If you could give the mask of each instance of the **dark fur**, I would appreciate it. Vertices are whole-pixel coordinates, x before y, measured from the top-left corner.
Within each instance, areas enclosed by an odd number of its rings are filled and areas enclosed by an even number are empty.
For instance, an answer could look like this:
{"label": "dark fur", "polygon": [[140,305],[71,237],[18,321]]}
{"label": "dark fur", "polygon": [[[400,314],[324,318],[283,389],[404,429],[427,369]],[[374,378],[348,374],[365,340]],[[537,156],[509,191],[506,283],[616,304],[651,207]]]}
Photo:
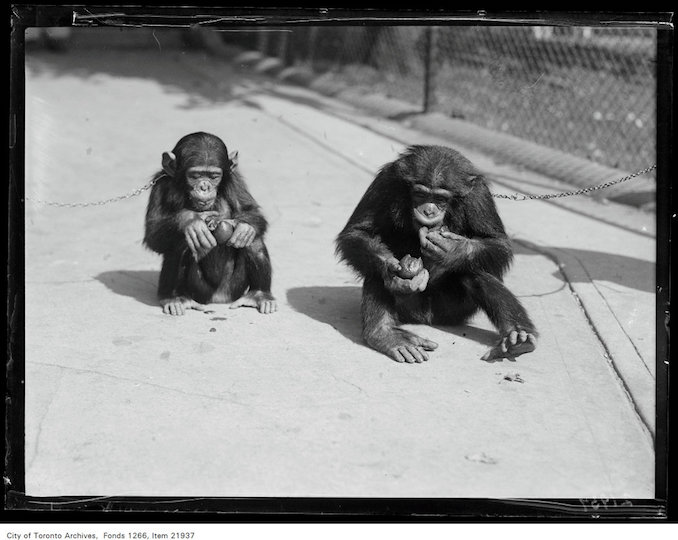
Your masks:
{"label": "dark fur", "polygon": [[[157,294],[160,299],[184,296],[201,303],[216,302],[227,302],[237,299],[248,289],[270,293],[271,281],[271,264],[263,239],[267,227],[267,223],[257,203],[249,192],[243,179],[229,159],[227,148],[218,137],[205,133],[193,133],[182,138],[174,148],[177,167],[175,175],[170,177],[165,171],[160,171],[154,176],[157,180],[151,191],[146,213],[144,244],[152,250],[164,256]],[[217,246],[198,262],[193,260],[180,225],[188,213],[192,212],[186,181],[186,169],[196,165],[214,165],[222,168],[224,176],[217,190],[217,197],[214,208],[225,216],[251,225],[256,230],[256,240],[247,248],[238,249],[222,244]]]}
{"label": "dark fur", "polygon": [[[512,261],[512,249],[485,180],[468,160],[452,149],[434,146],[412,146],[394,162],[383,167],[365,193],[336,242],[338,255],[364,278],[362,308],[363,336],[371,347],[387,354],[394,347],[407,343],[426,348],[424,340],[397,326],[404,323],[458,325],[469,319],[479,309],[484,310],[502,335],[514,329],[535,333],[534,327],[522,305],[501,281]],[[413,219],[411,186],[415,181],[451,191],[453,195],[448,201],[444,222],[451,232],[480,241],[471,256],[460,257],[444,267],[424,257],[424,266],[429,272],[430,278],[425,291],[399,296],[392,293],[384,285],[385,259],[392,255],[399,260],[406,254],[422,258],[421,246]]]}

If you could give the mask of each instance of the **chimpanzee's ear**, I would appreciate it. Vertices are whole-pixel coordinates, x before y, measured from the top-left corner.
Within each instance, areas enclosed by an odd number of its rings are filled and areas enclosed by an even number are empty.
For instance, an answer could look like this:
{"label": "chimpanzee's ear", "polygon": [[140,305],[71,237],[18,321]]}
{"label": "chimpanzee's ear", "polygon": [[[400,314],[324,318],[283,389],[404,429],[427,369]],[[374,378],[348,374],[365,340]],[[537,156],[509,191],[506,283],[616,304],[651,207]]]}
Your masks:
{"label": "chimpanzee's ear", "polygon": [[233,151],[228,154],[230,167],[231,170],[235,169],[238,165],[238,151]]}
{"label": "chimpanzee's ear", "polygon": [[171,152],[163,152],[162,157],[162,168],[167,175],[174,178],[176,171],[176,156]]}

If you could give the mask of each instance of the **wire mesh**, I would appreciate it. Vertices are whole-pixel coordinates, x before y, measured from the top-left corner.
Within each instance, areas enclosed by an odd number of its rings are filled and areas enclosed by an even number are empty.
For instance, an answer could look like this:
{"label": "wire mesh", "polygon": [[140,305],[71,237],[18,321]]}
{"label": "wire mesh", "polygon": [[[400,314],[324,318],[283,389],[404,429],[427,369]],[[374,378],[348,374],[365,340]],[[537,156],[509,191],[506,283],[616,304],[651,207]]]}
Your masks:
{"label": "wire mesh", "polygon": [[403,100],[429,111],[438,111],[496,131],[506,133],[611,167],[633,170],[655,161],[656,30],[648,28],[517,26],[349,26],[329,27],[280,28],[277,32],[254,33],[246,38],[262,52],[280,58],[287,65],[303,64],[330,80],[352,88]]}

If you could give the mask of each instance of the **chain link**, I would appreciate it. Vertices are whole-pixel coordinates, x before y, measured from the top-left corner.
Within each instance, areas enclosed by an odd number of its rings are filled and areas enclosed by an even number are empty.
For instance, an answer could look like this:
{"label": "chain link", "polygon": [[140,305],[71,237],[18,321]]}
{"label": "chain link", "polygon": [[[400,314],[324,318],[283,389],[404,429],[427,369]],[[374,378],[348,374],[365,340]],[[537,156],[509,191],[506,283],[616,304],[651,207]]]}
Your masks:
{"label": "chain link", "polygon": [[162,176],[161,176],[151,180],[145,185],[132,191],[132,192],[119,196],[104,200],[89,202],[74,202],[66,203],[47,201],[26,197],[27,200],[43,205],[62,208],[80,208],[94,206],[100,206],[132,198],[139,195],[145,191],[153,187]]}
{"label": "chain link", "polygon": [[636,177],[641,176],[655,169],[657,165],[652,165],[643,170],[615,180],[602,183],[598,185],[571,191],[539,195],[528,195],[517,193],[508,195],[502,194],[493,194],[493,198],[516,200],[516,201],[531,200],[542,200],[558,198],[583,194],[602,189],[624,182]]}
{"label": "chain link", "polygon": [[[571,191],[539,195],[527,195],[518,193],[510,194],[491,194],[495,198],[519,201],[528,200],[544,200],[584,194],[609,187],[648,173],[656,168],[656,165],[651,165],[645,169],[616,180],[606,182],[593,186]],[[93,206],[99,206],[128,199],[139,195],[152,187],[161,178],[154,178],[145,185],[127,194],[104,200],[90,202],[74,203],[63,203],[30,198],[26,197],[27,200],[43,205],[64,208],[79,208]]]}

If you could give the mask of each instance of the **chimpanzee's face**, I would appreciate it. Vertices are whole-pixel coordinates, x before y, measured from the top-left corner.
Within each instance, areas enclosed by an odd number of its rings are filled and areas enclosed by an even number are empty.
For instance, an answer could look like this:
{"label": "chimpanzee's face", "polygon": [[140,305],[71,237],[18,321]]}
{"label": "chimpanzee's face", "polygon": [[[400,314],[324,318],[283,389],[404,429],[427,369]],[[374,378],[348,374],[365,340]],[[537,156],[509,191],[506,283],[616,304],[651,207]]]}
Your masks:
{"label": "chimpanzee's face", "polygon": [[415,228],[424,226],[430,229],[435,229],[441,227],[443,223],[450,198],[453,194],[446,189],[441,187],[432,187],[419,183],[415,183],[412,187],[411,193],[413,209],[413,216]]}
{"label": "chimpanzee's face", "polygon": [[217,189],[223,178],[223,172],[222,168],[216,166],[202,165],[188,168],[186,174],[186,180],[188,188],[188,194],[191,204],[196,211],[202,211],[211,209],[216,201],[217,195]]}

